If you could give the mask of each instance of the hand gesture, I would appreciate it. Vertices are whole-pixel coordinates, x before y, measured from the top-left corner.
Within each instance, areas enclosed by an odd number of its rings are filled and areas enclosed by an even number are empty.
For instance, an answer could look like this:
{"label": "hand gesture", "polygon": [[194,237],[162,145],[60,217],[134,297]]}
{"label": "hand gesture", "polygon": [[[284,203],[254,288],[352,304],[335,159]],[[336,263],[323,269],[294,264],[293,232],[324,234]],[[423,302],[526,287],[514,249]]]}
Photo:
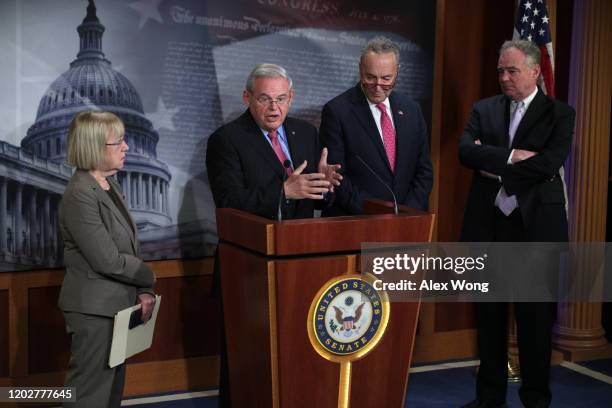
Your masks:
{"label": "hand gesture", "polygon": [[285,197],[289,199],[306,199],[304,198],[319,200],[323,199],[323,195],[329,191],[331,185],[329,181],[325,180],[325,174],[319,173],[301,174],[307,165],[307,161],[304,161],[299,167],[294,170],[284,183],[284,189]]}
{"label": "hand gesture", "polygon": [[339,186],[340,182],[343,178],[341,174],[337,171],[341,168],[341,164],[337,164],[331,165],[327,163],[328,152],[328,148],[323,148],[318,166],[318,172],[325,175],[325,180],[330,183],[330,191],[333,192],[334,190],[334,186]]}

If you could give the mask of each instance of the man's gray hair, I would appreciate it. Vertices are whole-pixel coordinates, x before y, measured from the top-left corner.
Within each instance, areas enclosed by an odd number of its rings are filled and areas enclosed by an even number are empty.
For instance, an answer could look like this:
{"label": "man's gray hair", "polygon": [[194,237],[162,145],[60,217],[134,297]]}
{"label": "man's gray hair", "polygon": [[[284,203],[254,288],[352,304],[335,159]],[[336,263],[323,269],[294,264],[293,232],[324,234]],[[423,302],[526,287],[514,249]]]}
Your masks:
{"label": "man's gray hair", "polygon": [[510,40],[504,42],[501,47],[499,51],[499,55],[501,55],[505,52],[512,48],[518,49],[520,51],[526,56],[526,61],[527,65],[531,68],[536,64],[540,65],[541,57],[541,53],[537,45],[531,41],[523,40]]}
{"label": "man's gray hair", "polygon": [[383,36],[379,36],[372,39],[366,44],[362,50],[360,60],[360,64],[362,63],[364,58],[367,54],[371,52],[376,54],[389,53],[393,52],[396,58],[396,61],[399,65],[400,57],[400,49],[398,45],[389,39]]}
{"label": "man's gray hair", "polygon": [[290,92],[293,88],[293,84],[292,80],[285,69],[279,65],[268,63],[263,63],[257,65],[251,72],[248,77],[246,83],[246,90],[252,94],[254,89],[256,79],[261,78],[285,78],[288,82]]}

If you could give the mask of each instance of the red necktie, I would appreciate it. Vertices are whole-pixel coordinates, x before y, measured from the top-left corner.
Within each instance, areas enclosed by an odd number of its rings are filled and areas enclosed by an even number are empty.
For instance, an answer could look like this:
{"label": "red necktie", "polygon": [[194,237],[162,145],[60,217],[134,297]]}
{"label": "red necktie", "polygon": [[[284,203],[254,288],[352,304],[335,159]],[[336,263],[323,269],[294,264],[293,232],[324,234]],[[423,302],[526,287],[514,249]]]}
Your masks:
{"label": "red necktie", "polygon": [[[284,153],[280,144],[278,138],[277,130],[270,130],[268,133],[268,137],[270,138],[274,152],[283,166],[284,168],[284,164],[287,160],[285,153]],[[292,175],[292,170],[291,166],[285,168],[287,175]]]}
{"label": "red necktie", "polygon": [[392,172],[394,171],[396,154],[395,141],[396,134],[390,119],[387,113],[385,104],[381,102],[375,106],[381,111],[381,121],[380,119],[384,146],[390,165]]}

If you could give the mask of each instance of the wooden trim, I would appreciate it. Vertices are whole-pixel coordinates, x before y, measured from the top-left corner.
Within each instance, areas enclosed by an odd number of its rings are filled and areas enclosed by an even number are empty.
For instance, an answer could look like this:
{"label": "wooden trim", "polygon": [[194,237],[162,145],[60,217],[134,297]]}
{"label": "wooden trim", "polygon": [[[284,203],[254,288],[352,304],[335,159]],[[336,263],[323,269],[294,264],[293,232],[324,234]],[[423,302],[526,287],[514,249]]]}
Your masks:
{"label": "wooden trim", "polygon": [[430,213],[431,218],[430,229],[428,240],[428,242],[432,242],[436,233],[437,229],[437,219],[436,214],[432,213],[431,215]]}
{"label": "wooden trim", "polygon": [[205,275],[210,275],[213,273],[214,257],[207,257],[205,258],[186,260],[174,260],[152,261],[147,263],[155,273],[157,278],[180,277],[186,276]]}
{"label": "wooden trim", "polygon": [[346,266],[347,266],[345,274],[353,274],[358,273],[357,264],[357,255],[347,255],[346,257],[347,261]]}
{"label": "wooden trim", "polygon": [[[64,275],[64,269],[48,269],[44,270],[5,272],[0,273],[0,289],[8,291],[9,325],[8,351],[9,377],[38,378],[38,374],[34,376],[29,375],[29,308],[29,290],[32,288],[61,286]],[[147,262],[158,278],[168,278],[205,275],[211,275],[213,271],[213,257],[190,260],[168,260]]]}
{"label": "wooden trim", "polygon": [[269,223],[266,227],[266,255],[270,255],[275,253],[276,251],[276,242],[274,232],[274,225]]}
{"label": "wooden trim", "polygon": [[181,359],[135,364],[128,364],[126,372],[126,384],[124,392],[124,396],[130,396],[177,391],[182,391],[206,388],[217,388],[219,380],[218,376],[219,370],[219,356],[208,356],[185,359]]}
{"label": "wooden trim", "polygon": [[[441,150],[442,106],[444,63],[444,50],[445,6],[446,0],[437,0],[436,5],[435,41],[434,66],[432,97],[432,111],[430,149],[430,154],[434,176],[434,181],[431,195],[429,208],[432,213],[437,213],[440,196],[440,190]],[[437,224],[432,225],[432,231],[431,238],[437,239]]]}
{"label": "wooden trim", "polygon": [[413,353],[413,363],[418,363],[447,360],[452,359],[475,358],[477,356],[476,343],[476,329],[467,329],[465,330],[458,330],[446,332],[438,332],[431,335],[417,335]]}
{"label": "wooden trim", "polygon": [[10,283],[12,275],[9,273],[0,273],[0,289],[9,289],[10,287]]}
{"label": "wooden trim", "polygon": [[[218,384],[219,360],[218,356],[201,357],[132,364],[127,365],[124,396],[132,396],[207,388],[216,388]],[[9,377],[0,378],[0,386],[38,386],[42,384],[50,386],[60,386],[64,383],[65,371],[13,378]]]}
{"label": "wooden trim", "polygon": [[16,377],[26,376],[28,373],[28,343],[29,339],[28,332],[28,287],[25,285],[20,285],[18,279],[14,279],[19,283],[16,285],[10,285],[8,294],[9,302],[9,376]]}
{"label": "wooden trim", "polygon": [[[416,342],[416,335],[418,324],[418,320],[420,312],[421,302],[419,298],[418,302],[415,302],[416,311],[415,314],[415,320],[413,324],[413,330],[409,339],[413,341],[411,341],[408,346],[410,349],[410,367],[413,363],[414,359],[414,353]],[[409,376],[409,366],[408,371],[405,376],[403,391],[403,395],[406,395],[408,386]]]}
{"label": "wooden trim", "polygon": [[[606,226],[608,194],[610,138],[611,121],[610,116],[612,80],[609,74],[609,63],[612,59],[612,51],[609,46],[612,36],[612,4],[607,0],[575,0],[573,12],[571,54],[568,102],[576,108],[575,130],[569,161],[571,165],[565,173],[570,206],[568,216],[570,242],[601,242],[606,240]],[[604,335],[601,319],[602,309],[599,303],[567,303],[559,308],[553,336],[553,345],[564,352],[567,358],[580,358],[591,355],[597,356],[608,343]],[[570,260],[568,274],[576,273],[581,269]],[[603,289],[599,288],[594,294],[601,294]]]}
{"label": "wooden trim", "polygon": [[280,405],[280,391],[278,345],[277,302],[276,287],[277,283],[276,278],[276,270],[273,262],[268,262],[268,294],[269,310],[270,344],[271,383],[272,391],[272,408],[278,408]]}
{"label": "wooden trim", "polygon": [[[547,8],[550,25],[551,38],[553,49],[553,56],[556,56],[556,47],[557,43],[556,39],[557,17],[557,0],[547,0]],[[557,60],[553,59],[553,63],[556,68],[556,61]]]}
{"label": "wooden trim", "polygon": [[[173,260],[149,261],[145,263],[155,272],[157,278],[177,277],[203,275],[211,275],[213,272],[214,257],[206,257],[204,258],[184,260],[179,259]],[[26,271],[0,272],[0,289],[9,289],[13,287],[25,286],[29,288],[36,287],[40,287],[57,286],[62,284],[65,269],[61,269],[49,269]]]}
{"label": "wooden trim", "polygon": [[219,241],[228,241],[266,255],[270,255],[274,253],[274,236],[272,226],[278,223],[271,220],[231,208],[217,208],[216,212],[217,230]]}
{"label": "wooden trim", "polygon": [[418,329],[417,338],[422,337],[433,335],[435,332],[435,312],[436,304],[429,302],[423,302],[420,309],[418,323]]}

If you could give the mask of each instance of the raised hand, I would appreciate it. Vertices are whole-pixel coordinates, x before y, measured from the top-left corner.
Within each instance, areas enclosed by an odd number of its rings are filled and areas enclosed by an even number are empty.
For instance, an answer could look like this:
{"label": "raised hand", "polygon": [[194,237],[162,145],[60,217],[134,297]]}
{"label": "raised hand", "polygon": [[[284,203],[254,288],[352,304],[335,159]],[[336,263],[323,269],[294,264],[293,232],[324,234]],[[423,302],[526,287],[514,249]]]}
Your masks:
{"label": "raised hand", "polygon": [[307,161],[305,161],[298,167],[297,167],[284,183],[284,189],[285,197],[289,199],[312,199],[319,200],[323,199],[323,194],[329,192],[331,183],[325,179],[325,174],[319,173],[302,174],[307,165]]}
{"label": "raised hand", "polygon": [[327,163],[328,153],[328,148],[323,148],[318,166],[318,172],[325,175],[325,180],[330,183],[330,191],[333,192],[334,190],[334,186],[339,186],[341,181],[344,177],[337,171],[341,168],[341,164],[331,164],[331,165]]}

